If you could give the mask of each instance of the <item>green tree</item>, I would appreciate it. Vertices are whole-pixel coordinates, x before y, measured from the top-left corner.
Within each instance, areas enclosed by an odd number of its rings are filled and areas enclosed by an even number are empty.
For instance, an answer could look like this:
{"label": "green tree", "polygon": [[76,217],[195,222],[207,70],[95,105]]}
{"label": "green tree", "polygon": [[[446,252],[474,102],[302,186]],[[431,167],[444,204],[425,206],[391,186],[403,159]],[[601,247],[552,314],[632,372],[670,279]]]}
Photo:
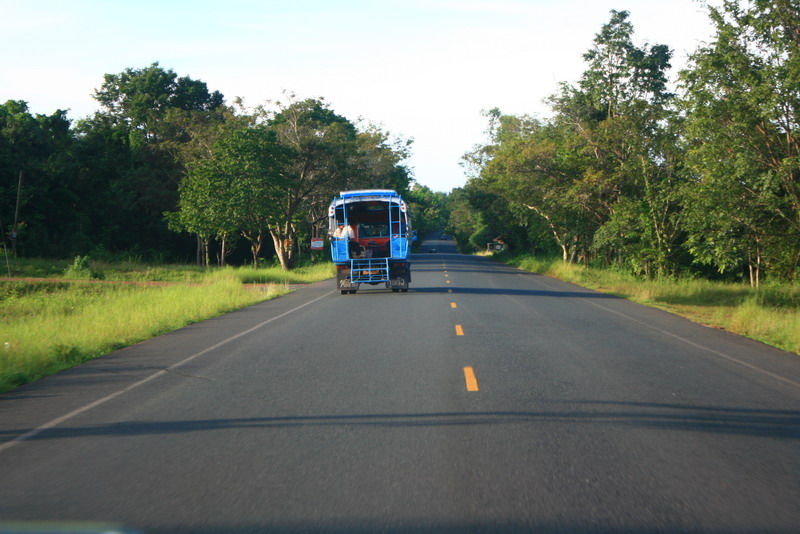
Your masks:
{"label": "green tree", "polygon": [[[668,92],[666,71],[670,65],[671,52],[666,45],[658,45],[638,47],[632,43],[633,27],[629,20],[630,12],[612,10],[610,19],[595,37],[592,48],[583,55],[588,67],[579,81],[579,90],[564,86],[569,96],[562,103],[566,112],[568,107],[572,113],[590,122],[600,122],[636,111],[642,111],[637,103],[643,101],[659,106],[665,103],[673,96]],[[576,99],[574,108],[569,105],[570,99]]]}
{"label": "green tree", "polygon": [[413,140],[393,136],[376,125],[370,124],[356,132],[356,152],[352,162],[349,188],[378,189],[392,189],[403,195],[407,193],[411,184],[411,172],[405,163],[411,155]]}
{"label": "green tree", "polygon": [[675,246],[679,235],[677,192],[683,176],[680,172],[682,160],[674,125],[676,117],[671,105],[674,96],[667,89],[667,72],[671,53],[665,45],[635,47],[632,40],[633,31],[628,12],[612,11],[610,20],[596,36],[592,47],[584,56],[587,66],[577,88],[564,84],[560,92],[551,99],[556,115],[554,122],[572,134],[565,137],[582,157],[583,174],[573,185],[572,196],[598,227],[597,239],[592,238],[592,249],[610,258],[627,258],[630,266],[643,273],[659,272],[674,269]]}
{"label": "green tree", "polygon": [[424,237],[433,232],[437,231],[441,231],[446,227],[448,219],[447,212],[447,194],[440,192],[435,192],[428,187],[414,182],[410,190],[406,193],[406,197],[413,220],[414,229],[417,231],[418,236]]}
{"label": "green tree", "polygon": [[[687,115],[687,136],[690,141],[689,162],[697,177],[695,187],[689,191],[686,204],[691,213],[687,215],[688,245],[698,262],[713,264],[722,272],[745,264],[751,284],[758,285],[764,269],[780,277],[796,278],[800,259],[800,145],[798,137],[800,117],[800,5],[794,0],[755,1],[744,3],[725,0],[717,7],[708,7],[716,31],[715,40],[694,54],[689,68],[680,75],[685,92],[684,105]],[[715,198],[713,207],[705,200]]]}
{"label": "green tree", "polygon": [[159,127],[170,108],[191,111],[207,111],[221,107],[224,102],[223,95],[217,91],[210,92],[204,82],[186,77],[179,77],[172,69],[166,70],[156,62],[147,67],[138,69],[129,68],[118,74],[105,74],[103,84],[95,93],[95,98],[109,114],[126,121],[134,131],[140,131],[147,139],[159,134]]}
{"label": "green tree", "polygon": [[276,133],[263,125],[232,130],[219,137],[215,143],[210,157],[198,160],[190,164],[181,186],[181,193],[178,212],[167,215],[174,229],[185,230],[197,234],[204,243],[207,264],[209,239],[213,236],[221,242],[221,257],[224,259],[227,239],[237,231],[250,243],[253,265],[257,267],[265,238],[269,235],[269,227],[282,221],[282,202],[288,183],[283,174],[287,166],[289,151],[278,143]]}
{"label": "green tree", "polygon": [[[675,115],[670,106],[674,96],[667,90],[667,73],[671,53],[665,45],[633,45],[633,28],[625,11],[612,11],[610,19],[596,36],[591,49],[583,56],[588,65],[577,85],[561,84],[560,91],[549,99],[555,115],[545,122],[524,116],[505,116],[496,109],[488,111],[490,143],[477,147],[464,158],[478,190],[501,196],[513,217],[516,239],[536,247],[545,228],[560,250],[563,261],[588,260],[595,254],[601,254],[609,261],[624,259],[631,268],[647,274],[671,270],[679,237],[677,191],[681,181],[681,154],[675,129]],[[487,225],[489,210],[481,210],[481,224]]]}
{"label": "green tree", "polygon": [[495,150],[493,158],[487,163],[481,176],[485,188],[501,195],[518,215],[524,208],[530,215],[542,219],[561,251],[563,260],[567,262],[574,261],[579,252],[588,248],[594,226],[587,210],[578,178],[582,171],[581,160],[571,148],[569,140],[570,131],[555,125],[542,124],[532,119],[526,119],[525,126],[514,133],[500,132],[501,143]]}
{"label": "green tree", "polygon": [[[165,140],[160,143],[161,148],[168,152],[187,169],[181,181],[180,189],[187,187],[192,180],[199,180],[196,186],[203,190],[203,180],[211,180],[212,176],[201,176],[200,170],[188,171],[191,167],[197,167],[198,162],[213,158],[218,141],[222,138],[256,125],[252,116],[246,113],[240,99],[236,99],[233,107],[220,106],[209,110],[186,110],[173,108],[167,111],[163,129],[168,132]],[[219,244],[218,257],[218,265],[224,265],[227,257],[234,249],[235,241],[228,238],[238,233],[238,228],[220,233],[212,231],[208,234],[196,234],[197,238],[196,260],[198,265],[208,265],[210,254],[210,246],[212,234]],[[174,220],[170,220],[170,229],[181,231],[183,227]],[[182,200],[178,203],[184,203],[183,210],[191,209],[185,205],[187,199],[181,191]]]}
{"label": "green tree", "polygon": [[[94,94],[103,109],[95,116],[80,123],[81,136],[91,138],[83,153],[88,159],[85,175],[93,174],[90,166],[94,158],[104,167],[113,167],[113,173],[97,177],[98,181],[106,180],[105,190],[113,208],[101,210],[108,215],[105,224],[116,231],[107,246],[113,250],[132,250],[154,255],[173,254],[185,246],[184,239],[169,231],[162,213],[175,210],[179,199],[178,187],[188,161],[181,146],[192,141],[193,137],[189,125],[199,122],[201,116],[212,122],[224,114],[221,93],[209,91],[204,82],[178,76],[174,71],[165,69],[155,63],[143,69],[128,69],[118,74],[105,74],[102,86]],[[102,155],[105,149],[119,158],[117,163],[110,162]],[[109,143],[104,149],[102,142]]]}
{"label": "green tree", "polygon": [[[226,237],[236,230],[233,226],[229,216],[228,208],[229,200],[227,196],[230,190],[227,176],[217,170],[214,165],[202,162],[190,165],[179,187],[180,196],[176,212],[166,212],[164,215],[170,229],[177,232],[186,231],[196,235],[198,242],[198,265],[210,266],[210,243],[213,237]],[[222,258],[225,257],[223,246]]]}
{"label": "green tree", "polygon": [[449,233],[460,249],[464,250],[470,235],[478,225],[477,217],[478,213],[470,204],[467,194],[464,187],[454,189],[447,195],[447,210],[449,215],[446,228]]}
{"label": "green tree", "polygon": [[335,193],[349,184],[349,177],[356,151],[356,128],[350,121],[334,112],[321,99],[309,99],[298,101],[292,100],[287,104],[278,103],[278,111],[269,121],[269,126],[277,133],[279,142],[288,148],[290,155],[284,175],[287,179],[287,185],[283,193],[281,216],[271,221],[269,229],[278,258],[283,269],[288,270],[294,265],[299,225],[311,215],[323,213]]}
{"label": "green tree", "polygon": [[239,114],[230,108],[218,116],[196,111],[172,111],[171,123],[186,134],[188,140],[175,144],[175,151],[187,165],[188,170],[181,186],[181,210],[168,216],[173,229],[197,232],[201,249],[208,246],[213,238],[222,242],[234,227],[250,242],[254,261],[263,249],[265,236],[270,235],[277,256],[284,269],[290,269],[295,262],[299,248],[297,242],[308,234],[319,235],[326,226],[328,205],[332,196],[341,190],[357,188],[394,188],[402,192],[407,191],[410,178],[404,163],[409,154],[410,141],[396,138],[374,126],[359,131],[345,118],[336,114],[320,100],[308,99],[278,105],[278,111],[272,114],[262,107],[247,112],[238,102]]}
{"label": "green tree", "polygon": [[58,110],[51,115],[31,115],[26,102],[10,100],[0,106],[0,215],[3,229],[8,232],[13,250],[28,255],[55,255],[68,253],[77,244],[70,239],[78,229],[79,221],[72,215],[80,200],[75,194],[75,160],[73,152],[75,138],[65,111]]}

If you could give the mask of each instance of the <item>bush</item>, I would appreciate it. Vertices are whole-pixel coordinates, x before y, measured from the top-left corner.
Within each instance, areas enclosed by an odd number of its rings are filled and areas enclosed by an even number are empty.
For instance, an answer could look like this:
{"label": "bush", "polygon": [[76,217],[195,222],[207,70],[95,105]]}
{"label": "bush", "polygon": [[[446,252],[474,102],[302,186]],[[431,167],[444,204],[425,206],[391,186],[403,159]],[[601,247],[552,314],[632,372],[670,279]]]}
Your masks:
{"label": "bush", "polygon": [[105,279],[103,273],[99,271],[95,271],[91,268],[89,256],[82,256],[78,255],[73,259],[73,264],[64,271],[64,277],[68,279]]}

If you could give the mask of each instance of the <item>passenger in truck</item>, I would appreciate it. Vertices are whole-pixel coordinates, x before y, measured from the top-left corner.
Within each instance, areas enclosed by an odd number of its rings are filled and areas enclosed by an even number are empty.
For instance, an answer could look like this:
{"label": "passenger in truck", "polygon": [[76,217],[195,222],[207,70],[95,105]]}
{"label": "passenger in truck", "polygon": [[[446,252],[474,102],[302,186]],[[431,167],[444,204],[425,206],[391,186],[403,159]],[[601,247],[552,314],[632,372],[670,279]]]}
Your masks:
{"label": "passenger in truck", "polygon": [[333,238],[348,239],[348,246],[349,256],[352,258],[356,258],[360,256],[361,252],[361,247],[356,239],[356,232],[352,223],[346,227],[343,223],[340,222],[333,234]]}

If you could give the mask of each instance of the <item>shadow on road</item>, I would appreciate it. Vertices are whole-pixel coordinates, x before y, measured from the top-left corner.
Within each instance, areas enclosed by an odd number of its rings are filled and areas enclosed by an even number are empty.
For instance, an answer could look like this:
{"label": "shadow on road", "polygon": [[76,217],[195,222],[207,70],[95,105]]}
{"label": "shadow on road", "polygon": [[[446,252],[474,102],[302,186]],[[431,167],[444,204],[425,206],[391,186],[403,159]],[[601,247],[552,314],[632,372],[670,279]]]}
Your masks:
{"label": "shadow on road", "polygon": [[[82,427],[55,427],[29,438],[33,440],[45,440],[94,436],[110,436],[125,437],[143,435],[159,435],[239,429],[281,429],[337,426],[354,427],[408,427],[531,424],[551,423],[604,425],[659,430],[694,432],[767,438],[800,439],[800,411],[788,410],[763,410],[746,408],[606,401],[561,402],[565,410],[539,411],[456,412],[290,416],[193,420],[185,421],[132,421]],[[2,431],[0,437],[12,439],[30,430],[26,428]],[[579,410],[569,409],[577,405],[586,408]]]}

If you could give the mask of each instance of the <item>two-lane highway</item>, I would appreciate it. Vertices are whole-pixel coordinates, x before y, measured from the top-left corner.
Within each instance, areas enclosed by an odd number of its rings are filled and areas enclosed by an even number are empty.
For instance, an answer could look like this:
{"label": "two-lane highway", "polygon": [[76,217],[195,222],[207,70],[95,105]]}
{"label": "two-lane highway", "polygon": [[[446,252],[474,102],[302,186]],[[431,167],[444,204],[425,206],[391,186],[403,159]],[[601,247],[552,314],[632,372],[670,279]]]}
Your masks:
{"label": "two-lane highway", "polygon": [[408,294],[364,285],[357,295],[340,295],[331,281],[304,288],[288,296],[182,329],[0,396],[0,520],[82,520],[114,522],[145,532],[370,532],[374,531],[487,532],[797,532],[800,518],[800,360],[796,356],[621,300],[475,257],[455,254],[450,241],[427,241],[416,256]]}

